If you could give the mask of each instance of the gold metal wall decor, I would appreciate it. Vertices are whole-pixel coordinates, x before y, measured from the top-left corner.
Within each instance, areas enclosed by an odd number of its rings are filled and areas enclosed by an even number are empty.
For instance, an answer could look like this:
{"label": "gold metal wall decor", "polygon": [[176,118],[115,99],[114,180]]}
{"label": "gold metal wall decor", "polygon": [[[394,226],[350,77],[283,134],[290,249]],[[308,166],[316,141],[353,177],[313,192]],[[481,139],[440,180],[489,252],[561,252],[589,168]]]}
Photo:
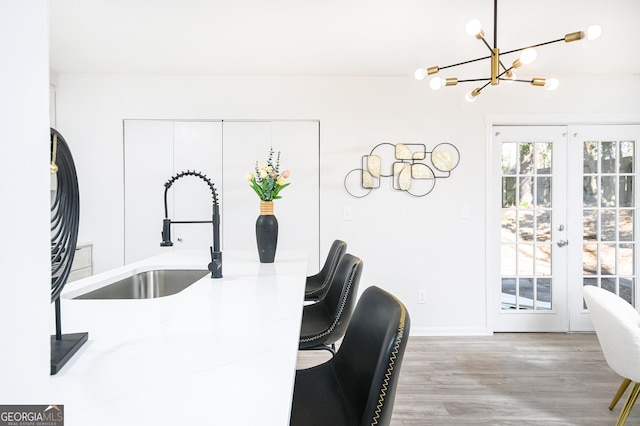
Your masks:
{"label": "gold metal wall decor", "polygon": [[344,178],[344,187],[348,194],[356,198],[362,198],[370,194],[372,190],[380,188],[382,178],[391,178],[391,186],[393,190],[402,191],[411,196],[422,197],[428,194],[433,190],[437,179],[448,178],[460,162],[460,152],[454,145],[447,143],[438,144],[429,152],[424,144],[401,144],[381,143],[374,147],[369,154],[361,157],[361,168],[351,169]]}

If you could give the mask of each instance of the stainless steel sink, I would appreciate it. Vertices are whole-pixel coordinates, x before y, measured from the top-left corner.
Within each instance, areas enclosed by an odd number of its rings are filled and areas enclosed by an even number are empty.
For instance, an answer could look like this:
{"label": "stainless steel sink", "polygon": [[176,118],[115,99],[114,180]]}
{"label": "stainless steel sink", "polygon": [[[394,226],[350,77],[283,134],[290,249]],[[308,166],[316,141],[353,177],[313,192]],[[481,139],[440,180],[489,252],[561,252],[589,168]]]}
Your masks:
{"label": "stainless steel sink", "polygon": [[163,297],[178,293],[210,273],[206,270],[152,270],[139,273],[95,290],[76,297],[73,299],[143,299]]}

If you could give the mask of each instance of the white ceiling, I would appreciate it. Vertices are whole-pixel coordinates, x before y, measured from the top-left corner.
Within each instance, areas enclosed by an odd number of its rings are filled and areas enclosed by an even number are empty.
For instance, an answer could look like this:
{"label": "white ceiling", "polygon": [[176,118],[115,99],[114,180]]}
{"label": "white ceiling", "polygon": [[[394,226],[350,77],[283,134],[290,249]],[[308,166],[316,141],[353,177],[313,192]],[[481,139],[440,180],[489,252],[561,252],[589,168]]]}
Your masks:
{"label": "white ceiling", "polygon": [[[465,34],[466,21],[474,17],[482,20],[488,42],[493,43],[493,2],[489,0],[163,0],[50,0],[51,69],[60,73],[192,74],[233,75],[412,76],[417,67],[441,66],[488,55],[488,50],[482,43]],[[640,0],[501,0],[498,10],[498,45],[503,51],[561,38],[567,33],[586,29],[592,23],[603,25],[603,36],[595,42],[579,41],[568,45],[563,42],[539,48],[537,61],[521,74],[533,77],[549,77],[555,75],[588,74],[640,75]],[[462,78],[483,77],[490,73],[487,61],[442,74]],[[508,63],[516,57],[507,57]]]}

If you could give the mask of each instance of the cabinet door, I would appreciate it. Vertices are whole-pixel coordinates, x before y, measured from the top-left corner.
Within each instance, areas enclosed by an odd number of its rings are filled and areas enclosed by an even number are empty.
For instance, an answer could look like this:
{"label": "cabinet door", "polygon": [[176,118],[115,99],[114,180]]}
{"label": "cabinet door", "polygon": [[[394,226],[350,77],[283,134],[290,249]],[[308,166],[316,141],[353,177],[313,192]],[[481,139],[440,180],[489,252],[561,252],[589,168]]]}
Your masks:
{"label": "cabinet door", "polygon": [[129,263],[162,253],[161,243],[162,220],[164,216],[164,184],[173,171],[173,125],[172,121],[147,120],[124,120],[124,176],[125,216],[124,220],[125,252],[125,264]]}
{"label": "cabinet door", "polygon": [[[176,121],[174,125],[174,161],[173,174],[183,171],[198,171],[206,175],[214,185],[219,197],[221,197],[222,179],[222,122],[201,121],[197,122],[189,121]],[[212,211],[213,200],[210,188],[205,181],[194,176],[185,176],[174,183],[169,192],[173,197],[173,212],[169,214],[171,219],[177,221],[212,221]],[[172,229],[172,238],[175,249],[206,249],[212,245],[212,224],[173,224]]]}
{"label": "cabinet door", "polygon": [[290,169],[291,175],[288,181],[292,184],[281,192],[282,199],[274,201],[275,214],[279,223],[278,250],[305,250],[309,256],[309,273],[317,273],[319,262],[319,121],[281,121],[265,122],[224,121],[223,126],[224,132],[223,149],[224,153],[223,186],[224,194],[223,207],[225,249],[256,249],[255,232],[255,223],[259,213],[259,198],[250,187],[245,178],[246,174],[254,170],[255,162],[266,163],[270,146],[281,153],[281,169]]}
{"label": "cabinet door", "polygon": [[[125,151],[125,264],[165,252],[167,248],[160,247],[162,226],[164,215],[164,184],[178,172],[190,170],[202,172],[213,182],[217,190],[221,191],[222,169],[221,121],[214,121],[125,120]],[[205,181],[193,176],[186,176],[174,182],[167,194],[167,201],[169,218],[175,221],[210,221],[212,217],[212,194]],[[212,224],[173,224],[171,230],[174,249],[208,249],[212,244]]]}

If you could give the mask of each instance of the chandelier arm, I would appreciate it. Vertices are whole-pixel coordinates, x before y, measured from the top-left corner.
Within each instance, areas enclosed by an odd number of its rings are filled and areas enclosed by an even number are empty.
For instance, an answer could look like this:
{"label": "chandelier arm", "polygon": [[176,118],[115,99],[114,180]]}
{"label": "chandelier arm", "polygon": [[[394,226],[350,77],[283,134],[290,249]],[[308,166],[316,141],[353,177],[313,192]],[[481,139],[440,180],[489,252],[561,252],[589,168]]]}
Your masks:
{"label": "chandelier arm", "polygon": [[493,47],[489,45],[489,44],[483,36],[481,39],[489,50],[489,51],[493,51]]}
{"label": "chandelier arm", "polygon": [[450,65],[439,67],[439,70],[450,68],[475,62],[482,60],[489,59],[491,58],[490,54],[489,56],[482,57],[466,61]]}
{"label": "chandelier arm", "polygon": [[529,46],[523,47],[505,52],[502,52],[501,55],[504,55],[516,52],[522,51],[529,48],[534,48],[563,41],[566,39],[562,38],[558,39]]}
{"label": "chandelier arm", "polygon": [[485,81],[490,81],[490,78],[479,78],[475,79],[471,79],[457,80],[458,83],[470,82]]}

